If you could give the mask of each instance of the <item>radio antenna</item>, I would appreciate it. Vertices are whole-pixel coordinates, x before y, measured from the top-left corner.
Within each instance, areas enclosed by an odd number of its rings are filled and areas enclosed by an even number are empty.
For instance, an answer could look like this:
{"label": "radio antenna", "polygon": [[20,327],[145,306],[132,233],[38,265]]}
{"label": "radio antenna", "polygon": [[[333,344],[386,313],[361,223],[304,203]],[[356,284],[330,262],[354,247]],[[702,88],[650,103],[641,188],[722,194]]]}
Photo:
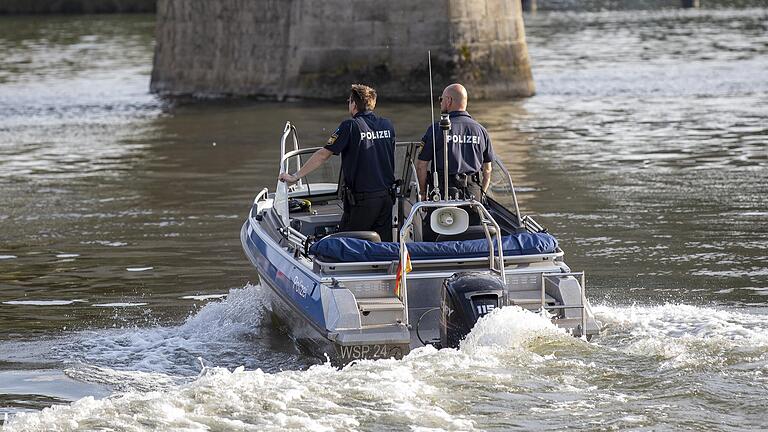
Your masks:
{"label": "radio antenna", "polygon": [[434,107],[433,84],[432,77],[431,54],[431,50],[428,50],[429,88],[430,86],[430,107],[433,151],[433,157],[432,161],[433,171],[433,191],[438,200],[440,200],[440,195],[439,180],[436,163],[436,137],[435,130]]}

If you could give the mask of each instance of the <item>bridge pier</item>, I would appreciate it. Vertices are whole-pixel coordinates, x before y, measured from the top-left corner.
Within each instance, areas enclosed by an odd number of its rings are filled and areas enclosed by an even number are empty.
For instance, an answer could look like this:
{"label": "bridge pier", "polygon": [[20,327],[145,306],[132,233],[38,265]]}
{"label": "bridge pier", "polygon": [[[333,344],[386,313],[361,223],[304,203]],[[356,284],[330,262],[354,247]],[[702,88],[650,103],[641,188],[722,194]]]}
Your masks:
{"label": "bridge pier", "polygon": [[422,100],[429,95],[427,64],[427,51],[431,49],[434,84],[436,89],[453,82],[465,83],[473,99],[500,99],[533,95],[534,89],[526,43],[520,2],[505,0],[390,0],[383,4],[380,0],[222,0],[214,1],[158,0],[156,44],[151,86],[153,92],[165,95],[222,96],[252,96],[273,99],[337,99],[343,96],[351,83],[359,82],[376,87],[382,99]]}

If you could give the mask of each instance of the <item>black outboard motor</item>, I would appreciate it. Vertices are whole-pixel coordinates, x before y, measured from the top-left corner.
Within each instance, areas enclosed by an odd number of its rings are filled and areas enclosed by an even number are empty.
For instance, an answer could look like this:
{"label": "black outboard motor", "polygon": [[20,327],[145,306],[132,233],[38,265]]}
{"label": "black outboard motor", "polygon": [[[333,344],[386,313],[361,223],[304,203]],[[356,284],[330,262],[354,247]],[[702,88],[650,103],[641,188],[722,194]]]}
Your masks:
{"label": "black outboard motor", "polygon": [[442,347],[458,347],[460,342],[471,330],[479,318],[489,313],[494,309],[502,306],[505,287],[500,279],[487,273],[467,272],[460,272],[444,280],[441,308],[441,319],[440,334]]}

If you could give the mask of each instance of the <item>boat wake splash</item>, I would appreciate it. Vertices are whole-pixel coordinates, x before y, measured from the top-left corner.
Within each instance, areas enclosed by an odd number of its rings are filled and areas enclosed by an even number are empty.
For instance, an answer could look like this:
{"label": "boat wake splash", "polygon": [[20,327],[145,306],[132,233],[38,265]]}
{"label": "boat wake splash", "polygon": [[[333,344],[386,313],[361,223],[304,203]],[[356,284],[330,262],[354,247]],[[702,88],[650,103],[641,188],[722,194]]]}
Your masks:
{"label": "boat wake splash", "polygon": [[[691,394],[718,395],[719,404],[733,396],[732,414],[744,426],[760,421],[752,411],[767,397],[768,325],[765,314],[674,304],[654,306],[595,306],[595,311],[605,330],[600,338],[591,344],[568,335],[542,315],[513,307],[501,308],[482,318],[458,349],[419,348],[400,360],[362,360],[339,369],[327,364],[271,373],[245,366],[232,369],[220,367],[205,368],[193,381],[177,382],[178,368],[149,366],[150,362],[138,360],[143,354],[162,364],[162,356],[172,354],[176,348],[205,350],[192,335],[198,332],[206,340],[216,336],[238,339],[245,331],[259,331],[260,320],[247,320],[243,312],[254,312],[253,304],[238,299],[252,298],[258,287],[251,286],[232,292],[226,301],[209,304],[176,330],[144,329],[155,334],[148,343],[113,349],[111,356],[135,355],[134,360],[121,363],[122,370],[132,365],[137,371],[113,371],[108,368],[81,368],[77,379],[88,380],[90,374],[103,374],[103,378],[133,383],[102,400],[87,397],[68,405],[12,416],[6,427],[8,431],[97,429],[164,430],[227,429],[282,430],[349,430],[431,428],[452,430],[505,429],[522,424],[590,430],[599,422],[621,428],[682,427],[690,418]],[[715,404],[709,398],[700,398],[698,404]],[[161,336],[171,335],[171,341],[163,345]],[[725,391],[720,384],[724,379],[731,383]],[[241,318],[225,318],[221,314],[233,314]],[[739,397],[721,392],[739,392]],[[639,385],[647,390],[635,392]]]}

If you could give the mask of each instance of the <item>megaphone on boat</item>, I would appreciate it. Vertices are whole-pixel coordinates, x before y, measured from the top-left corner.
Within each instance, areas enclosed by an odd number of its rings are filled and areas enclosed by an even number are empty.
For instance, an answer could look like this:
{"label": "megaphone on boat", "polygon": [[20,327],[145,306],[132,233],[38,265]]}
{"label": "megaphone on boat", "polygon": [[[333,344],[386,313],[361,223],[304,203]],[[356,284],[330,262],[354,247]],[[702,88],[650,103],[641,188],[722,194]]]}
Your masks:
{"label": "megaphone on boat", "polygon": [[455,207],[441,207],[433,211],[430,218],[430,225],[432,230],[437,234],[450,235],[460,234],[466,231],[469,225],[469,216],[466,210]]}

